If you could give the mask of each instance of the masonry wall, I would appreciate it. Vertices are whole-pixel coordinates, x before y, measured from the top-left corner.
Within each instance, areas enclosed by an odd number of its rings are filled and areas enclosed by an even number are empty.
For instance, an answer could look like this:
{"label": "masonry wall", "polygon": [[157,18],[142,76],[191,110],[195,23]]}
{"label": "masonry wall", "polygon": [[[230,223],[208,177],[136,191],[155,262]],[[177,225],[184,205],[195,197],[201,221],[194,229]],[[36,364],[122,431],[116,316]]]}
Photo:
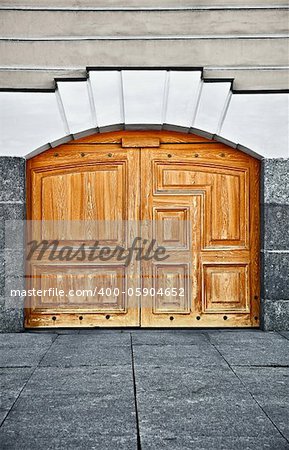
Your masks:
{"label": "masonry wall", "polygon": [[[22,220],[25,216],[25,159],[13,157],[1,157],[0,160],[0,332],[10,332],[21,331],[23,328],[23,298],[10,298],[10,289],[20,289],[23,285],[23,251],[21,251],[21,242],[23,237],[19,231],[22,227],[17,227],[17,229],[5,229],[5,221],[14,220]],[[9,243],[9,249],[5,243],[5,234],[6,232],[6,239]],[[11,235],[7,236],[8,231]]]}
{"label": "masonry wall", "polygon": [[263,179],[262,206],[262,251],[261,255],[262,265],[262,278],[261,282],[262,302],[262,325],[265,330],[282,330],[289,329],[289,159],[268,159],[263,161],[262,174]]}

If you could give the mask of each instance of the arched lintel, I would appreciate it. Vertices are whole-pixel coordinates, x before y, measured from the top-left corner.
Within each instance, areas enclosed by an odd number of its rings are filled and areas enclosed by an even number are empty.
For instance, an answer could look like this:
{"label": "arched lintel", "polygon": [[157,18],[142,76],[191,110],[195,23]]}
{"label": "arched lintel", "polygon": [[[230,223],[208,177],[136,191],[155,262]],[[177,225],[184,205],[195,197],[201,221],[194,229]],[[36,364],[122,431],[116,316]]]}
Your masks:
{"label": "arched lintel", "polygon": [[206,131],[194,128],[185,127],[169,124],[160,125],[156,124],[135,124],[131,125],[119,124],[114,124],[99,128],[92,128],[73,134],[68,135],[39,147],[25,156],[26,159],[29,159],[44,152],[45,151],[58,146],[93,136],[106,133],[132,131],[162,132],[177,133],[180,135],[194,135],[201,138],[203,142],[218,142],[234,149],[238,150],[259,160],[263,160],[263,156],[255,152],[251,149],[241,144],[233,142],[216,134],[214,135]]}

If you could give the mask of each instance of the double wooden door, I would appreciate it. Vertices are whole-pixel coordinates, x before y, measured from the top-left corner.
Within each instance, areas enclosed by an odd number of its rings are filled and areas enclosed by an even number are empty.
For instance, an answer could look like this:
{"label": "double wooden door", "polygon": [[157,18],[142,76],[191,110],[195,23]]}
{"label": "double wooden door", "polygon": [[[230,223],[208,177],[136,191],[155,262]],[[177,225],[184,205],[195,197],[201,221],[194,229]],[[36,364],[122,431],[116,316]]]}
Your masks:
{"label": "double wooden door", "polygon": [[[259,162],[246,154],[197,136],[162,132],[117,132],[93,136],[48,151],[28,161],[27,171],[28,187],[27,201],[28,229],[27,287],[34,294],[26,298],[26,327],[120,327],[124,326],[163,327],[250,327],[259,325]],[[155,245],[163,249],[162,257],[124,259],[136,239],[137,247]],[[43,245],[49,246],[55,252],[43,251]],[[33,241],[35,252],[31,251]],[[136,255],[136,248],[131,254]]]}

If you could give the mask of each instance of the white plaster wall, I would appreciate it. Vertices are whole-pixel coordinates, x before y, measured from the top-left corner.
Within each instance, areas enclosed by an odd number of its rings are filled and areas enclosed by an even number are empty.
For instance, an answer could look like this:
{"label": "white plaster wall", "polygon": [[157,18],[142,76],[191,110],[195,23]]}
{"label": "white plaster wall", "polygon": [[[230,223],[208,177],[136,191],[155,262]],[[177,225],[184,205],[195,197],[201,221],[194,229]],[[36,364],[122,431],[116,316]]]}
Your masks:
{"label": "white plaster wall", "polygon": [[235,143],[240,144],[267,158],[289,157],[288,111],[289,93],[274,94],[232,94],[229,82],[204,83],[201,79],[201,71],[180,71],[154,70],[146,71],[125,71],[91,71],[89,81],[59,82],[57,93],[49,92],[0,92],[0,155],[25,156],[30,154],[39,147],[63,137],[93,128],[117,124],[132,125],[159,125],[168,124],[180,126],[187,130],[191,127],[198,128],[212,134],[216,134]]}
{"label": "white plaster wall", "polygon": [[66,134],[66,130],[62,121],[56,97],[54,93],[35,93],[13,92],[0,92],[0,155],[9,156],[24,156],[42,145],[60,138]]}
{"label": "white plaster wall", "polygon": [[221,135],[226,138],[243,144],[243,145],[251,148],[258,153],[269,158],[280,157],[288,158],[289,154],[289,128],[288,124],[289,120],[289,94],[234,94],[232,98],[224,124],[221,130]]}
{"label": "white plaster wall", "polygon": [[83,130],[95,127],[96,125],[91,107],[87,82],[58,82],[58,87],[68,126],[68,130],[71,134],[79,132]]}

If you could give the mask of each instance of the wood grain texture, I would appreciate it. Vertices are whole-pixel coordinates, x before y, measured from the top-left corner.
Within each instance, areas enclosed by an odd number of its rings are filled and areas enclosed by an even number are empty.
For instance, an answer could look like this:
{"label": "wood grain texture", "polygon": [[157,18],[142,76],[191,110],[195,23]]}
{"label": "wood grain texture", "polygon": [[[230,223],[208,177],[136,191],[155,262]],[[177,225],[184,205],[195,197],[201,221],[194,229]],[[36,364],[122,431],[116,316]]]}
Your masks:
{"label": "wood grain texture", "polygon": [[[184,295],[156,295],[130,298],[126,296],[86,298],[86,307],[73,297],[64,300],[53,298],[52,306],[45,298],[32,300],[27,305],[25,323],[27,327],[91,327],[95,326],[192,327],[259,327],[260,289],[260,264],[259,259],[260,237],[259,196],[260,162],[248,155],[218,143],[190,134],[154,131],[124,131],[93,135],[49,150],[29,160],[27,166],[27,219],[40,221],[41,225],[30,229],[29,239],[60,239],[61,243],[76,246],[83,241],[87,247],[97,238],[105,245],[128,245],[138,232],[144,239],[156,239],[158,244],[166,247],[169,260],[162,262],[131,263],[126,269],[115,260],[101,265],[94,263],[52,263],[44,258],[39,262],[36,254],[27,267],[28,279],[27,286],[46,290],[50,287],[89,289],[96,284],[123,289],[140,287],[140,278],[144,288],[183,290]],[[142,224],[141,231],[129,226],[127,221]],[[116,220],[119,226],[108,225]],[[79,225],[84,220],[86,227]]]}
{"label": "wood grain texture", "polygon": [[[100,245],[112,249],[117,245],[127,248],[136,232],[131,229],[131,225],[137,223],[139,211],[139,149],[123,149],[118,145],[110,144],[99,147],[85,146],[74,146],[62,146],[55,150],[46,152],[28,162],[28,219],[32,220],[29,239],[46,240],[50,241],[59,240],[61,246],[68,245],[76,249],[82,244],[87,251],[97,239]],[[46,289],[55,288],[61,289],[68,295],[64,298],[57,295],[48,298],[35,296],[27,302],[26,315],[26,327],[117,326],[139,326],[139,307],[136,299],[127,295],[128,288],[137,288],[140,278],[139,263],[133,260],[127,267],[114,256],[108,261],[92,261],[78,262],[77,259],[51,262],[45,254],[39,262],[37,251],[27,265],[28,281],[28,288]],[[68,293],[71,291],[84,290],[88,293],[80,297]],[[95,287],[104,291],[104,295],[92,293]],[[106,288],[113,290],[111,296],[106,294]],[[120,295],[114,296],[113,291],[117,287]]]}
{"label": "wood grain texture", "polygon": [[157,137],[151,136],[136,136],[132,135],[134,136],[128,136],[124,137],[121,139],[122,145],[122,147],[127,148],[131,148],[135,147],[139,148],[140,146],[143,147],[159,147],[160,143],[160,138],[156,136]]}
{"label": "wood grain texture", "polygon": [[152,327],[250,327],[259,325],[259,172],[259,162],[249,156],[220,144],[213,143],[209,145],[191,144],[163,144],[157,149],[141,149],[141,200],[141,216],[143,220],[152,219],[157,215],[161,219],[174,215],[180,222],[188,220],[190,249],[189,254],[180,248],[184,241],[183,236],[176,237],[175,232],[174,245],[169,248],[172,254],[173,264],[167,265],[167,274],[162,263],[150,262],[143,265],[144,285],[148,288],[156,286],[165,288],[169,285],[178,289],[182,263],[186,262],[186,276],[184,269],[182,279],[188,279],[188,286],[184,289],[185,297],[178,303],[176,298],[155,296],[142,302],[141,322],[143,326]]}

